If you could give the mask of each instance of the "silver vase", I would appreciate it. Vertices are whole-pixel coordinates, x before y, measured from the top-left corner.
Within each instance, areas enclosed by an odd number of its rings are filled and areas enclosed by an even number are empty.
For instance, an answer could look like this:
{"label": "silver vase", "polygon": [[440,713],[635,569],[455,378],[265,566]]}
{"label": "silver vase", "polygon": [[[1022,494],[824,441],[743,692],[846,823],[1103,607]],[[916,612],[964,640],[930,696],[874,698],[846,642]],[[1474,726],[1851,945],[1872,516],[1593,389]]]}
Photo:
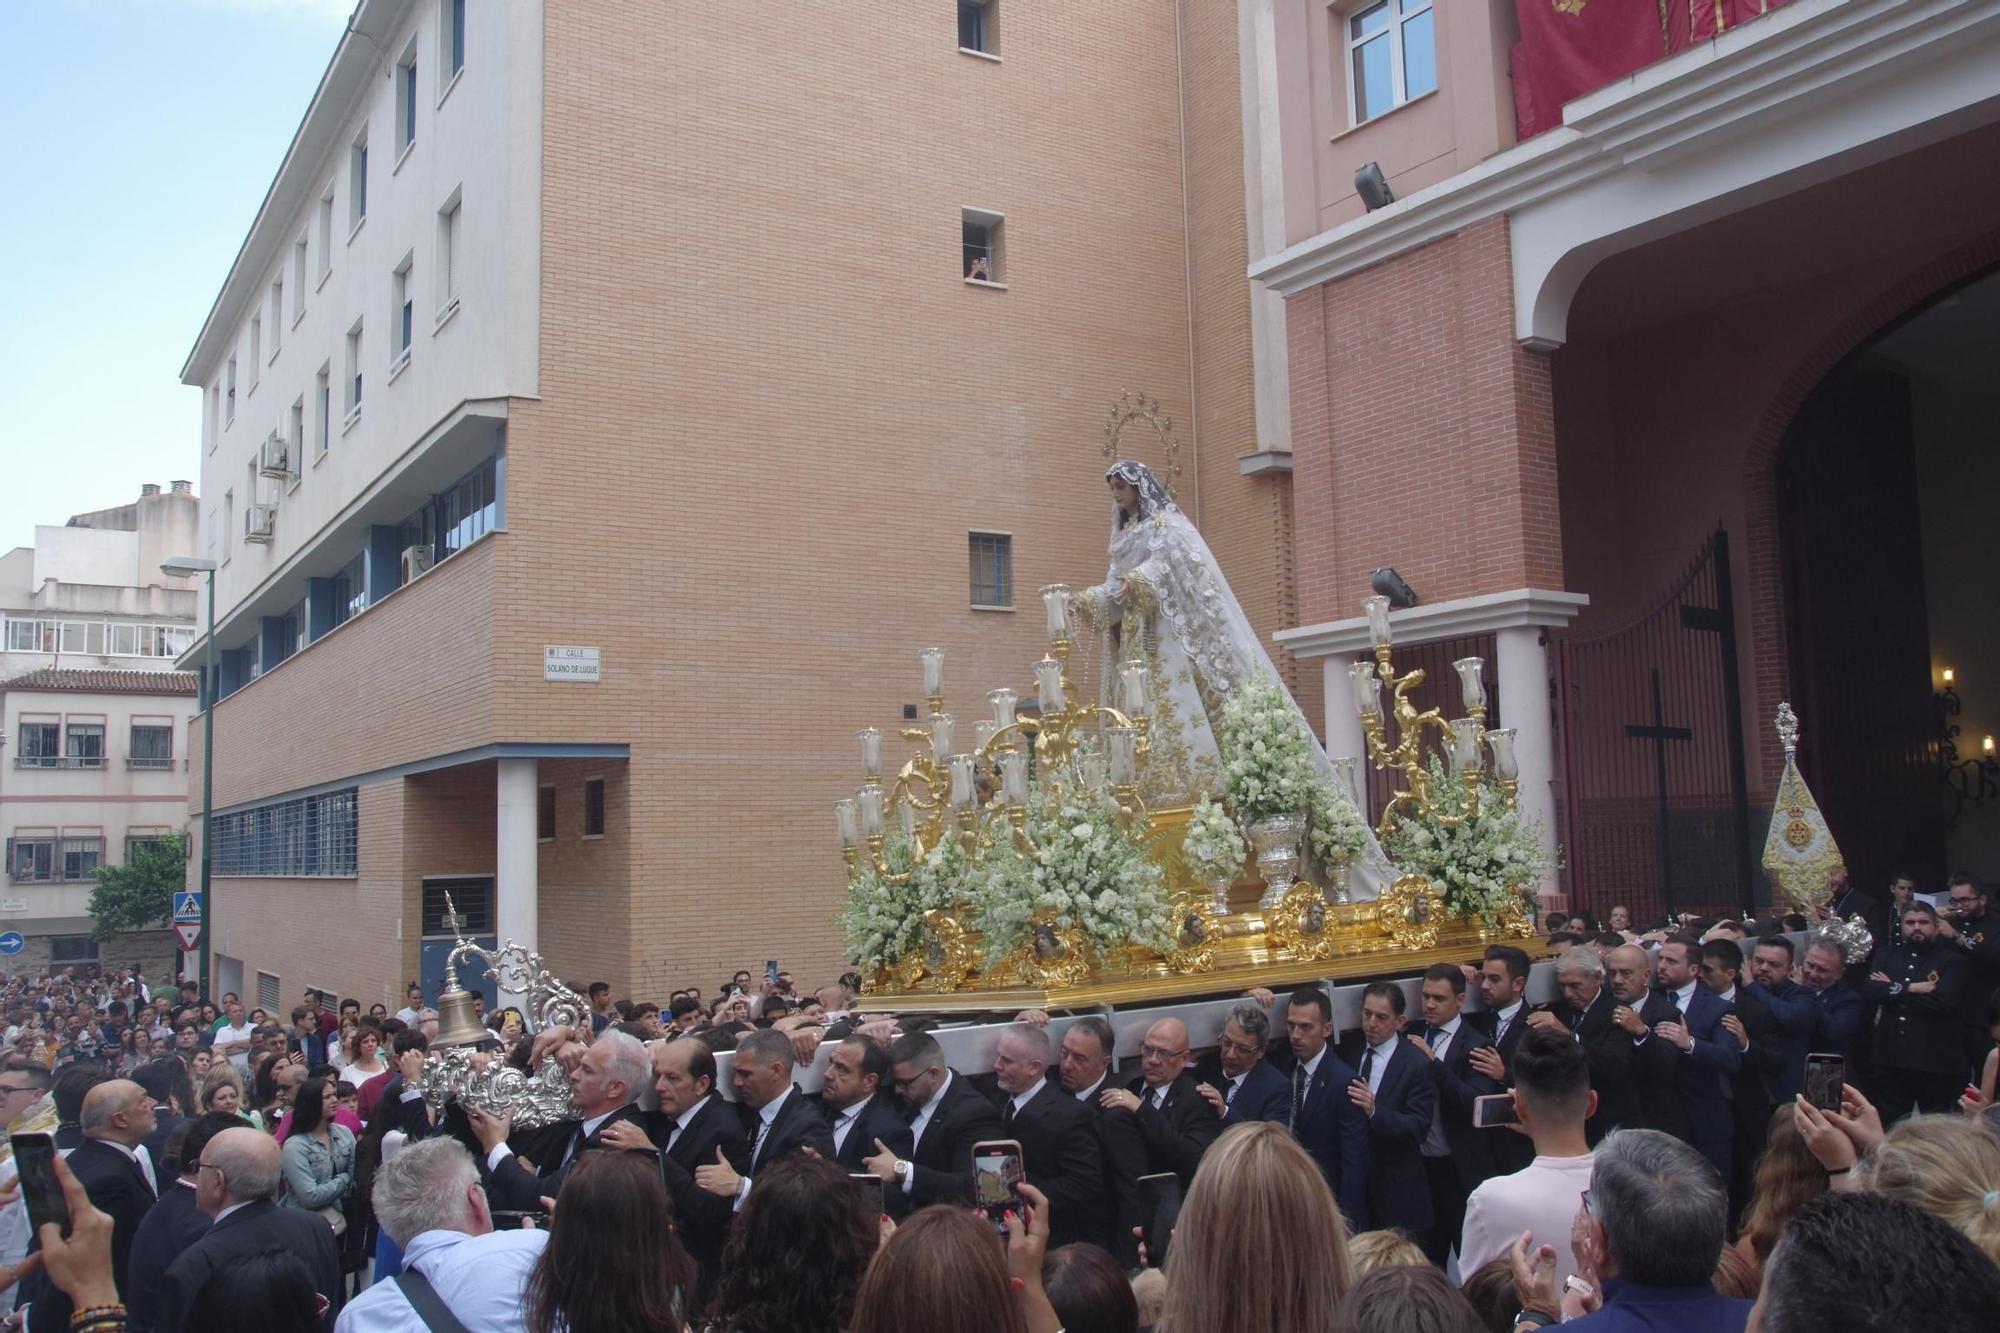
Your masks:
{"label": "silver vase", "polygon": [[1350,863],[1345,859],[1336,859],[1326,864],[1331,901],[1336,904],[1345,905],[1350,902],[1349,891]]}
{"label": "silver vase", "polygon": [[1234,875],[1222,875],[1211,880],[1211,904],[1214,911],[1218,916],[1227,915],[1231,910],[1229,899],[1234,880]]}
{"label": "silver vase", "polygon": [[1300,815],[1285,815],[1254,822],[1245,829],[1253,848],[1256,866],[1267,887],[1259,902],[1259,909],[1267,911],[1275,907],[1298,878],[1300,843],[1306,827],[1306,820]]}

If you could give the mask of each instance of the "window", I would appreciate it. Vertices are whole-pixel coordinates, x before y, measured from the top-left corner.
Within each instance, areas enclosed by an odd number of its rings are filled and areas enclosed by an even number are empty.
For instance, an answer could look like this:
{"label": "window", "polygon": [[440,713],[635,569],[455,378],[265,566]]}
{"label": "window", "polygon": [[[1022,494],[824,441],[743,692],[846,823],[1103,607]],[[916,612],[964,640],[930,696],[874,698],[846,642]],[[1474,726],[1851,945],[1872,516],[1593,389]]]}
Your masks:
{"label": "window", "polygon": [[171,769],[174,765],[173,743],[174,729],[172,723],[142,722],[135,721],[131,728],[128,766],[134,769]]}
{"label": "window", "polygon": [[293,290],[294,296],[292,321],[295,326],[305,313],[305,295],[308,257],[308,234],[303,230],[293,245]]}
{"label": "window", "polygon": [[440,211],[438,217],[437,252],[437,322],[441,323],[457,307],[459,274],[461,260],[460,241],[461,199],[458,191],[454,191],[450,199]]}
{"label": "window", "polygon": [[194,630],[190,627],[158,627],[156,631],[160,656],[178,657],[192,646],[194,639]]}
{"label": "window", "polygon": [[367,211],[368,149],[366,126],[350,147],[350,172],[349,209],[350,236],[365,220]]}
{"label": "window", "polygon": [[260,970],[256,974],[256,983],[257,1005],[270,1013],[275,1014],[281,1010],[281,982],[278,976]]}
{"label": "window", "polygon": [[444,556],[462,549],[495,527],[497,522],[497,466],[490,458],[437,499],[437,527],[442,539]]}
{"label": "window", "polygon": [[167,835],[165,830],[146,833],[128,832],[125,844],[125,863],[130,864],[139,856],[147,853],[159,851],[163,840]]}
{"label": "window", "polygon": [[103,768],[105,729],[103,723],[85,723],[69,722],[65,729],[65,766],[76,768]]}
{"label": "window", "polygon": [[272,282],[270,290],[270,299],[269,322],[271,330],[271,345],[270,358],[273,362],[281,348],[284,304],[284,281],[281,275]]}
{"label": "window", "polygon": [[100,957],[97,941],[89,935],[55,936],[49,938],[50,960],[52,965],[59,965],[98,962]]}
{"label": "window", "polygon": [[221,530],[224,535],[224,549],[223,564],[230,558],[228,552],[233,548],[234,520],[234,512],[233,491],[226,491],[223,498],[223,521]]}
{"label": "window", "polygon": [[66,653],[104,655],[106,651],[106,626],[101,622],[61,622],[60,651]]}
{"label": "window", "polygon": [[397,109],[397,159],[399,163],[415,140],[417,121],[417,62],[416,47],[414,39],[407,48],[396,69]]}
{"label": "window", "polygon": [[441,82],[447,90],[450,83],[463,68],[465,61],[465,25],[466,7],[465,0],[439,0],[439,42]]}
{"label": "window", "polygon": [[1436,60],[1432,0],[1380,0],[1348,16],[1347,35],[1351,89],[1350,105],[1353,122],[1359,124],[1436,88]]}
{"label": "window", "polygon": [[5,650],[12,652],[29,652],[52,651],[53,645],[47,641],[48,626],[46,622],[35,620],[19,620],[11,619],[6,622],[5,639]]}
{"label": "window", "polygon": [[235,416],[237,364],[236,357],[232,355],[227,362],[225,372],[225,407],[224,420],[225,426],[232,424]]}
{"label": "window", "polygon": [[330,445],[330,363],[323,365],[316,374],[314,396],[316,427],[316,441],[318,453],[324,456]]}
{"label": "window", "polygon": [[110,627],[109,653],[116,656],[140,656],[139,626],[115,624]]}
{"label": "window", "polygon": [[601,837],[605,831],[605,779],[588,779],[584,784],[584,837]]}
{"label": "window", "polygon": [[358,555],[334,576],[332,622],[335,627],[344,623],[365,608],[367,604],[365,576],[365,560]]}
{"label": "window", "polygon": [[61,879],[67,881],[91,880],[102,863],[103,851],[103,839],[97,836],[77,837],[65,836],[61,843]]}
{"label": "window", "polygon": [[350,421],[360,413],[363,396],[363,374],[361,362],[362,340],[362,323],[358,320],[346,336],[346,391],[345,410],[346,416]]}
{"label": "window", "polygon": [[553,841],[556,836],[556,788],[549,786],[538,787],[537,821],[537,837],[539,841]]}
{"label": "window", "polygon": [[971,604],[978,607],[1012,607],[1011,552],[1011,534],[971,532],[969,539]]}
{"label": "window", "polygon": [[321,240],[321,252],[318,278],[322,284],[330,273],[332,260],[334,195],[330,184],[319,201],[319,224]]}
{"label": "window", "polygon": [[51,835],[38,837],[16,837],[7,841],[7,863],[9,879],[14,882],[47,882],[55,878],[56,844],[55,838]]}
{"label": "window", "polygon": [[406,362],[410,354],[412,333],[412,256],[406,255],[392,275],[392,296],[391,323],[393,343],[392,367]]}
{"label": "window", "polygon": [[254,392],[260,381],[260,368],[263,363],[261,351],[262,345],[262,319],[260,315],[251,319],[249,329],[250,375],[250,391]]}
{"label": "window", "polygon": [[239,811],[214,816],[213,874],[233,876],[296,877],[353,877],[356,865],[357,789],[351,787],[328,793],[281,801]]}
{"label": "window", "polygon": [[60,724],[56,721],[23,721],[20,725],[20,746],[16,759],[16,767],[29,768],[52,768],[58,766],[61,751],[59,742]]}
{"label": "window", "polygon": [[1004,283],[1003,215],[979,209],[962,209],[963,255],[962,276],[969,282],[999,285]]}
{"label": "window", "polygon": [[999,0],[957,0],[958,46],[963,51],[979,53],[998,57],[997,9]]}
{"label": "window", "polygon": [[305,446],[305,399],[301,397],[295,401],[290,410],[289,427],[290,462],[292,473],[292,485],[296,486],[302,473],[302,464],[299,460],[303,458]]}
{"label": "window", "polygon": [[221,389],[220,380],[208,387],[204,416],[204,423],[208,448],[212,454],[218,443],[221,431]]}

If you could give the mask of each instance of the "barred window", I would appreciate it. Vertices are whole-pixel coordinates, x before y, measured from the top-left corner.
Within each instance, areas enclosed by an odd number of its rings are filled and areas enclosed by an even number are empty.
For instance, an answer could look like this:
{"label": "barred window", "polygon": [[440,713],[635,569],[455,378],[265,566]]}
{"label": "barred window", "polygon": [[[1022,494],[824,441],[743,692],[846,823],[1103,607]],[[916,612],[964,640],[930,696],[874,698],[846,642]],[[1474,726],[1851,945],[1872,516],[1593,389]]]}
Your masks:
{"label": "barred window", "polygon": [[7,867],[10,880],[17,883],[28,882],[45,882],[54,878],[56,842],[53,837],[9,839],[7,845]]}
{"label": "barred window", "polygon": [[356,874],[357,788],[346,789],[274,803],[217,816],[214,821],[213,874],[228,876],[307,877],[351,877]]}
{"label": "barred window", "polygon": [[171,724],[135,723],[131,726],[129,760],[131,768],[172,768],[174,764],[173,749],[174,729]]}
{"label": "barred window", "polygon": [[68,881],[92,880],[103,858],[103,839],[99,837],[78,838],[64,838],[62,842],[62,869],[61,878]]}
{"label": "barred window", "polygon": [[[421,930],[425,937],[464,935],[470,937],[490,934],[494,931],[493,894],[494,881],[489,875],[468,877],[426,877],[422,883]],[[455,932],[447,917],[447,912],[454,907],[459,918]]]}
{"label": "barred window", "polygon": [[975,606],[992,607],[1012,607],[1011,535],[973,531],[969,536],[971,604]]}

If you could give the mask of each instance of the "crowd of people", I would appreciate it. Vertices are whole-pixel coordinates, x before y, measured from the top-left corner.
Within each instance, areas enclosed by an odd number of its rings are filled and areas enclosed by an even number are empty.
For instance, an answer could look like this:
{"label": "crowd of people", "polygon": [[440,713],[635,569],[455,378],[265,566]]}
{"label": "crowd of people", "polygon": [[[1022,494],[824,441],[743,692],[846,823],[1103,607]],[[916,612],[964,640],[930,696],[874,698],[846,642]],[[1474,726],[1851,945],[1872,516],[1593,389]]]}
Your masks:
{"label": "crowd of people", "polygon": [[[922,1016],[864,1013],[852,975],[804,996],[784,971],[632,1003],[593,983],[582,1022],[538,1030],[512,1008],[488,1014],[484,1059],[565,1071],[578,1119],[521,1129],[497,1107],[433,1106],[420,1087],[437,1018],[415,986],[396,1015],[307,993],[282,1026],[228,994],[215,1009],[192,987],[155,999],[140,976],[10,979],[4,994],[11,1053],[0,1066],[0,1120],[56,1136],[73,1226],[30,1235],[10,1153],[0,1163],[0,1296],[28,1330],[622,1333],[1136,1333],[1502,1330],[1568,1321],[1590,1330],[1990,1329],[2000,1304],[2000,1114],[1994,1105],[2000,994],[2000,921],[1977,880],[1959,875],[1938,900],[1901,876],[1879,900],[1839,882],[1820,916],[1862,917],[1876,932],[1870,955],[1852,960],[1808,918],[1677,920],[1640,930],[1623,908],[1548,922],[1557,999],[1529,1004],[1530,952],[1507,944],[1424,972],[1414,996],[1392,981],[1364,987],[1357,1025],[1340,1033],[1324,990],[1251,991],[1232,1007],[1214,1048],[1196,1050],[1178,1018],[1153,1021],[1123,1070],[1108,1020],[1022,1012],[999,1033],[988,1069],[955,1069]],[[1016,1142],[1026,1180],[997,1206],[979,1193],[974,1144]],[[825,1046],[819,1092],[798,1082]]]}

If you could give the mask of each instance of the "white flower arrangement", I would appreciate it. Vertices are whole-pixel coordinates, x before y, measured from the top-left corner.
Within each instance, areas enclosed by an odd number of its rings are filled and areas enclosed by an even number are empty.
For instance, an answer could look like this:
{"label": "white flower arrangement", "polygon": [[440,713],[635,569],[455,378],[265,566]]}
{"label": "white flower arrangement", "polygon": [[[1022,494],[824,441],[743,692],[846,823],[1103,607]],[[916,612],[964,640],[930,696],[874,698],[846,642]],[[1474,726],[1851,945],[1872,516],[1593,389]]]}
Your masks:
{"label": "white flower arrangement", "polygon": [[1312,753],[1316,742],[1279,683],[1265,673],[1241,684],[1225,704],[1221,721],[1228,803],[1246,824],[1302,812],[1310,818],[1309,846],[1314,857],[1325,863],[1357,860],[1367,846],[1368,832],[1350,797],[1322,772]]}
{"label": "white flower arrangement", "polygon": [[867,864],[851,884],[848,904],[839,917],[847,939],[849,955],[864,972],[894,965],[923,945],[923,917],[929,911],[952,907],[964,895],[967,865],[957,839],[948,835],[918,859],[915,842],[899,832],[888,837],[881,852],[886,874]]}
{"label": "white flower arrangement", "polygon": [[1054,781],[1037,784],[1030,797],[1024,830],[1040,855],[1032,859],[999,831],[983,863],[971,872],[976,921],[989,966],[1026,940],[1035,916],[1048,912],[1057,928],[1077,927],[1100,950],[1129,945],[1163,949],[1171,946],[1174,928],[1162,871],[1146,854],[1143,824],[1120,826],[1118,802],[1106,786],[1086,787],[1078,765],[1071,764]]}
{"label": "white flower arrangement", "polygon": [[1187,825],[1182,846],[1183,858],[1191,873],[1204,882],[1235,876],[1244,864],[1246,845],[1236,824],[1223,805],[1204,794],[1198,800]]}
{"label": "white flower arrangement", "polygon": [[1368,829],[1353,801],[1337,783],[1322,778],[1315,785],[1309,805],[1309,846],[1314,857],[1325,864],[1352,863],[1360,859],[1368,845]]}
{"label": "white flower arrangement", "polygon": [[[1391,829],[1386,850],[1397,865],[1443,886],[1446,906],[1454,914],[1483,916],[1491,926],[1504,916],[1522,910],[1532,911],[1534,886],[1558,865],[1543,844],[1541,827],[1506,806],[1498,785],[1481,779],[1479,813],[1452,828],[1423,813],[1407,814]],[[1446,772],[1435,756],[1429,763],[1432,800],[1437,808],[1447,812],[1461,809],[1466,793],[1465,779]]]}

